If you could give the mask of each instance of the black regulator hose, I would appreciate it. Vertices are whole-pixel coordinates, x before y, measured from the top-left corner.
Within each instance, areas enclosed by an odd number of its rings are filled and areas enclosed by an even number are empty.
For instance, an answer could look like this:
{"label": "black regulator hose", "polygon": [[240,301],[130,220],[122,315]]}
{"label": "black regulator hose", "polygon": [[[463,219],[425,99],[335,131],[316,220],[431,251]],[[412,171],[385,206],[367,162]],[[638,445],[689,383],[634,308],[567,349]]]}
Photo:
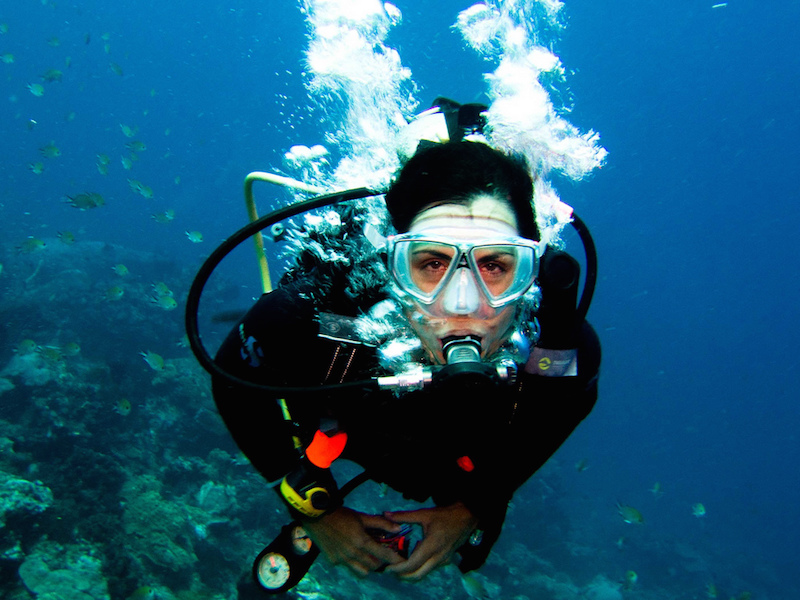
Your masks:
{"label": "black regulator hose", "polygon": [[305,393],[349,388],[378,389],[377,380],[368,380],[313,387],[293,387],[264,385],[236,377],[218,366],[202,344],[198,326],[199,303],[204,288],[213,272],[226,256],[242,243],[257,233],[280,221],[314,209],[341,202],[369,197],[382,194],[382,192],[364,188],[356,188],[350,190],[322,195],[278,209],[243,227],[228,238],[214,250],[198,271],[188,293],[185,315],[185,326],[190,347],[201,366],[212,375],[218,376],[238,385],[275,393]]}
{"label": "black regulator hose", "polygon": [[[384,193],[364,187],[317,196],[276,210],[243,227],[228,238],[214,250],[198,271],[188,293],[185,314],[185,326],[190,347],[201,366],[209,373],[223,378],[232,383],[246,387],[279,394],[295,393],[299,394],[342,389],[380,389],[377,379],[310,387],[273,386],[257,383],[234,376],[217,365],[202,343],[198,326],[199,303],[204,288],[213,272],[226,256],[247,239],[278,222],[305,212],[333,204],[379,195]],[[575,313],[575,318],[578,325],[585,319],[594,293],[597,273],[597,257],[594,242],[584,222],[574,212],[572,224],[576,230],[584,247],[586,258],[586,273],[583,291]]]}
{"label": "black regulator hose", "polygon": [[579,236],[584,247],[586,259],[586,273],[584,287],[576,312],[576,319],[578,324],[582,323],[586,316],[592,300],[596,284],[597,272],[597,254],[595,244],[586,224],[573,212],[573,219],[572,224]]}

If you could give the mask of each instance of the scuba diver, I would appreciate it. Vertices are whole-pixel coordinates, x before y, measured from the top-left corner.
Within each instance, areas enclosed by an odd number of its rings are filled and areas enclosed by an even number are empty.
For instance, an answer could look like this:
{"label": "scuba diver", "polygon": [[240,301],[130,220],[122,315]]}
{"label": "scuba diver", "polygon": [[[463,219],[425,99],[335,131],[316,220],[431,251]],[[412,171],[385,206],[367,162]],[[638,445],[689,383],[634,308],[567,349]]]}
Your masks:
{"label": "scuba diver", "polygon": [[[387,571],[406,581],[418,581],[437,568],[456,560],[462,573],[481,567],[499,536],[511,497],[552,455],[593,408],[596,398],[601,344],[585,318],[595,274],[587,272],[583,296],[578,303],[580,270],[576,259],[542,242],[533,202],[533,180],[525,160],[490,147],[480,135],[482,107],[439,100],[436,106],[448,123],[447,142],[420,142],[384,195],[390,223],[380,223],[364,205],[337,204],[320,218],[317,229],[299,227],[293,234],[297,255],[275,290],[263,295],[229,334],[214,359],[213,392],[218,410],[239,448],[282,498],[294,522],[281,533],[282,549],[266,548],[254,565],[253,578],[267,591],[280,592],[297,583],[318,553],[364,577],[371,571]],[[362,478],[387,485],[425,508],[368,515],[346,506],[346,493],[357,483],[336,482],[329,466],[340,457],[363,467]],[[289,545],[308,558],[291,577],[283,569]]]}

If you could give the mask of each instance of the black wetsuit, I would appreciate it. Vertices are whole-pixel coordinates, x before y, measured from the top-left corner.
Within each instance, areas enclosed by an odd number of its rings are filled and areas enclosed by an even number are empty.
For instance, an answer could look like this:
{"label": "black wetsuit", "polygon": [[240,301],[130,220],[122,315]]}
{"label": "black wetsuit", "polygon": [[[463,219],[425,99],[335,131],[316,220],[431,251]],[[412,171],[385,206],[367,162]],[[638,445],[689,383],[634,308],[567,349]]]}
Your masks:
{"label": "black wetsuit", "polygon": [[[427,389],[396,396],[391,392],[363,392],[358,389],[342,392],[284,396],[296,426],[288,426],[275,399],[267,393],[234,385],[223,379],[214,379],[213,390],[218,409],[238,446],[269,482],[280,479],[297,464],[298,454],[292,442],[292,434],[308,444],[324,418],[334,418],[349,437],[342,457],[362,465],[374,481],[387,484],[408,498],[418,501],[432,500],[442,506],[461,501],[475,514],[484,533],[481,544],[461,548],[463,571],[480,567],[500,533],[509,501],[516,489],[544,464],[592,408],[596,399],[600,349],[596,334],[585,322],[579,336],[577,377],[541,377],[522,372],[514,386],[461,390]],[[217,356],[218,365],[242,378],[274,385],[305,386],[361,380],[387,373],[380,371],[374,348],[320,338],[317,308],[296,282],[264,295],[226,339]]]}

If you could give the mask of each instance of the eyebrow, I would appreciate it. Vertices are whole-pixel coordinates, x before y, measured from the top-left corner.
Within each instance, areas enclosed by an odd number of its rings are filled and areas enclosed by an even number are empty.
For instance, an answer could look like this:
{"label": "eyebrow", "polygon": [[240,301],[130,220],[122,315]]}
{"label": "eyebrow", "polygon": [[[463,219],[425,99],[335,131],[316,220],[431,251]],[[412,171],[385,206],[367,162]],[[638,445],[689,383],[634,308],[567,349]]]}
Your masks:
{"label": "eyebrow", "polygon": [[452,255],[437,251],[433,249],[429,249],[423,248],[424,249],[416,250],[412,251],[412,256],[416,257],[423,254],[443,258],[450,260],[453,258]]}

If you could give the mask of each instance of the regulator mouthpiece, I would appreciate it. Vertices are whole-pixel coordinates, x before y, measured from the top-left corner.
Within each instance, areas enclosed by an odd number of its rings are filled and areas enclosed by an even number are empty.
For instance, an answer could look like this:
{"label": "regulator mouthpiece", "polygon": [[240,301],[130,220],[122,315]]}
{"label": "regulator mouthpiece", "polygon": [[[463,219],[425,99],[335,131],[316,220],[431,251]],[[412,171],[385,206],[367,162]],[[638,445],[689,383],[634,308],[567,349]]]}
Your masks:
{"label": "regulator mouthpiece", "polygon": [[476,336],[468,335],[466,336],[451,336],[443,340],[443,353],[447,364],[478,363],[481,361],[481,339]]}

